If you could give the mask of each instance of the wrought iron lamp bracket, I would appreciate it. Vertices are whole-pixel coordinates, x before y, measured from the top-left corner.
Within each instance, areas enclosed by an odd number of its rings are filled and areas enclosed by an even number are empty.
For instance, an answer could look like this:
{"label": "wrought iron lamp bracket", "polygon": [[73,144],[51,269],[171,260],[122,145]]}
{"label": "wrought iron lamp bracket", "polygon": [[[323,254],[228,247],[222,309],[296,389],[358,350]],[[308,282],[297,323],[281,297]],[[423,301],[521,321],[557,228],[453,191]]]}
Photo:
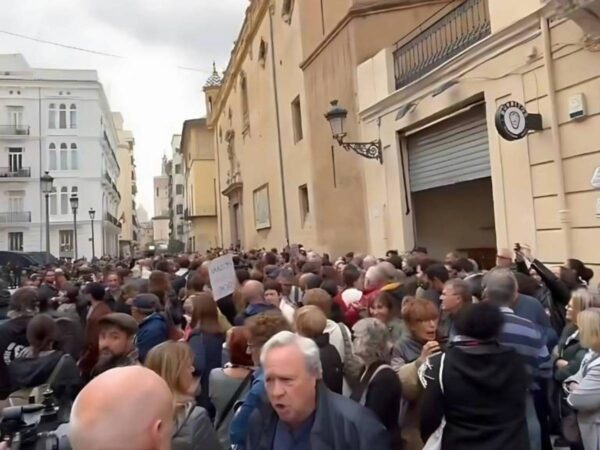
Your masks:
{"label": "wrought iron lamp bracket", "polygon": [[383,165],[383,155],[381,142],[379,139],[369,142],[364,143],[352,142],[344,142],[342,138],[338,140],[339,145],[347,151],[352,151],[359,155],[368,159],[374,159],[378,160]]}

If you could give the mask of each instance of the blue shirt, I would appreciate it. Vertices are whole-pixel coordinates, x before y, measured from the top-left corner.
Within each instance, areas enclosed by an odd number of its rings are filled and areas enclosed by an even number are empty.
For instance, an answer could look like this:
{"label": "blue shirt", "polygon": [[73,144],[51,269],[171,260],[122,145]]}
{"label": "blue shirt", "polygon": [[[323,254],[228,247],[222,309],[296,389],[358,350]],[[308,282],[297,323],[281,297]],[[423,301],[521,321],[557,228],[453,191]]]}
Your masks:
{"label": "blue shirt", "polygon": [[310,449],[310,440],[311,430],[314,423],[315,414],[313,413],[310,417],[306,419],[296,431],[294,431],[286,424],[280,420],[278,421],[273,443],[272,450],[305,450]]}
{"label": "blue shirt", "polygon": [[258,368],[255,372],[253,378],[250,388],[240,407],[236,412],[231,422],[229,431],[231,445],[237,445],[239,449],[244,449],[245,447],[250,417],[255,408],[261,404],[265,395],[264,374],[262,368]]}

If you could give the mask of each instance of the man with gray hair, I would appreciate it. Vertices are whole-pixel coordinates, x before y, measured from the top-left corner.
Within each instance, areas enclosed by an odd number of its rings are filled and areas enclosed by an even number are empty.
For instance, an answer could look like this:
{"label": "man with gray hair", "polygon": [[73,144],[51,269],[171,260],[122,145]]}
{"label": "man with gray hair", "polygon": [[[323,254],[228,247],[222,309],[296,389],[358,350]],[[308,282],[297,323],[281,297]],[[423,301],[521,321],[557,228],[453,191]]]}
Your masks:
{"label": "man with gray hair", "polygon": [[263,347],[261,353],[261,365],[265,373],[265,384],[269,403],[264,404],[262,408],[255,410],[250,420],[250,428],[246,449],[251,450],[323,449],[344,450],[390,450],[390,441],[387,431],[370,411],[349,399],[328,390],[321,381],[322,373],[319,350],[315,343],[310,339],[299,336],[287,331],[282,331],[271,338]]}
{"label": "man with gray hair", "polygon": [[505,322],[502,332],[498,339],[500,344],[514,348],[522,358],[533,381],[530,390],[531,395],[527,399],[527,418],[532,450],[538,450],[542,448],[542,440],[540,426],[540,421],[547,421],[546,417],[537,417],[533,397],[537,395],[544,395],[536,381],[548,379],[552,376],[552,364],[545,340],[539,328],[533,322],[515,314],[513,309],[518,298],[518,290],[517,281],[513,273],[507,269],[495,269],[485,275],[483,280],[484,292],[484,299],[498,306],[503,314]]}

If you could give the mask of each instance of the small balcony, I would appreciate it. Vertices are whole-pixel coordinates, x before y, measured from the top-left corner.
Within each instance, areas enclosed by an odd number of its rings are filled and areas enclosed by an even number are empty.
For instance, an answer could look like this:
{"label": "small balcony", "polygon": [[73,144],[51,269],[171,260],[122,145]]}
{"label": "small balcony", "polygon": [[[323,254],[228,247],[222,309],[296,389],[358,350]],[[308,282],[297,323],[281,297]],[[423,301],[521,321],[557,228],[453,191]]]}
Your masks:
{"label": "small balcony", "polygon": [[28,167],[15,168],[5,167],[0,167],[0,180],[4,179],[25,178],[31,178],[31,169]]}
{"label": "small balcony", "polygon": [[9,125],[0,125],[0,136],[26,136],[30,135],[30,127],[25,125],[18,125],[13,124]]}
{"label": "small balcony", "polygon": [[119,228],[123,227],[122,226],[120,222],[114,216],[107,212],[106,214],[105,212],[105,220],[109,222],[115,226]]}
{"label": "small balcony", "polygon": [[0,212],[0,225],[13,224],[27,223],[31,223],[31,211],[20,211],[16,212]]}
{"label": "small balcony", "polygon": [[467,0],[408,42],[399,44],[393,54],[396,89],[400,89],[417,80],[491,34],[488,0]]}

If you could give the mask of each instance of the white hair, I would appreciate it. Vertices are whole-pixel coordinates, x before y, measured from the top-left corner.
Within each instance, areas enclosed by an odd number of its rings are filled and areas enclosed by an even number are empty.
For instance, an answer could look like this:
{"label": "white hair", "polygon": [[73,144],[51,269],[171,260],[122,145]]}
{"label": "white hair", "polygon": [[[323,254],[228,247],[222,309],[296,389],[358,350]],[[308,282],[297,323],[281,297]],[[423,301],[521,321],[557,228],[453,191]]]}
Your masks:
{"label": "white hair", "polygon": [[261,366],[265,365],[267,355],[270,350],[283,347],[292,346],[296,346],[300,351],[304,358],[307,370],[311,374],[318,378],[322,378],[322,368],[319,349],[313,340],[295,334],[289,331],[281,331],[269,339],[263,346],[261,350],[260,360]]}

